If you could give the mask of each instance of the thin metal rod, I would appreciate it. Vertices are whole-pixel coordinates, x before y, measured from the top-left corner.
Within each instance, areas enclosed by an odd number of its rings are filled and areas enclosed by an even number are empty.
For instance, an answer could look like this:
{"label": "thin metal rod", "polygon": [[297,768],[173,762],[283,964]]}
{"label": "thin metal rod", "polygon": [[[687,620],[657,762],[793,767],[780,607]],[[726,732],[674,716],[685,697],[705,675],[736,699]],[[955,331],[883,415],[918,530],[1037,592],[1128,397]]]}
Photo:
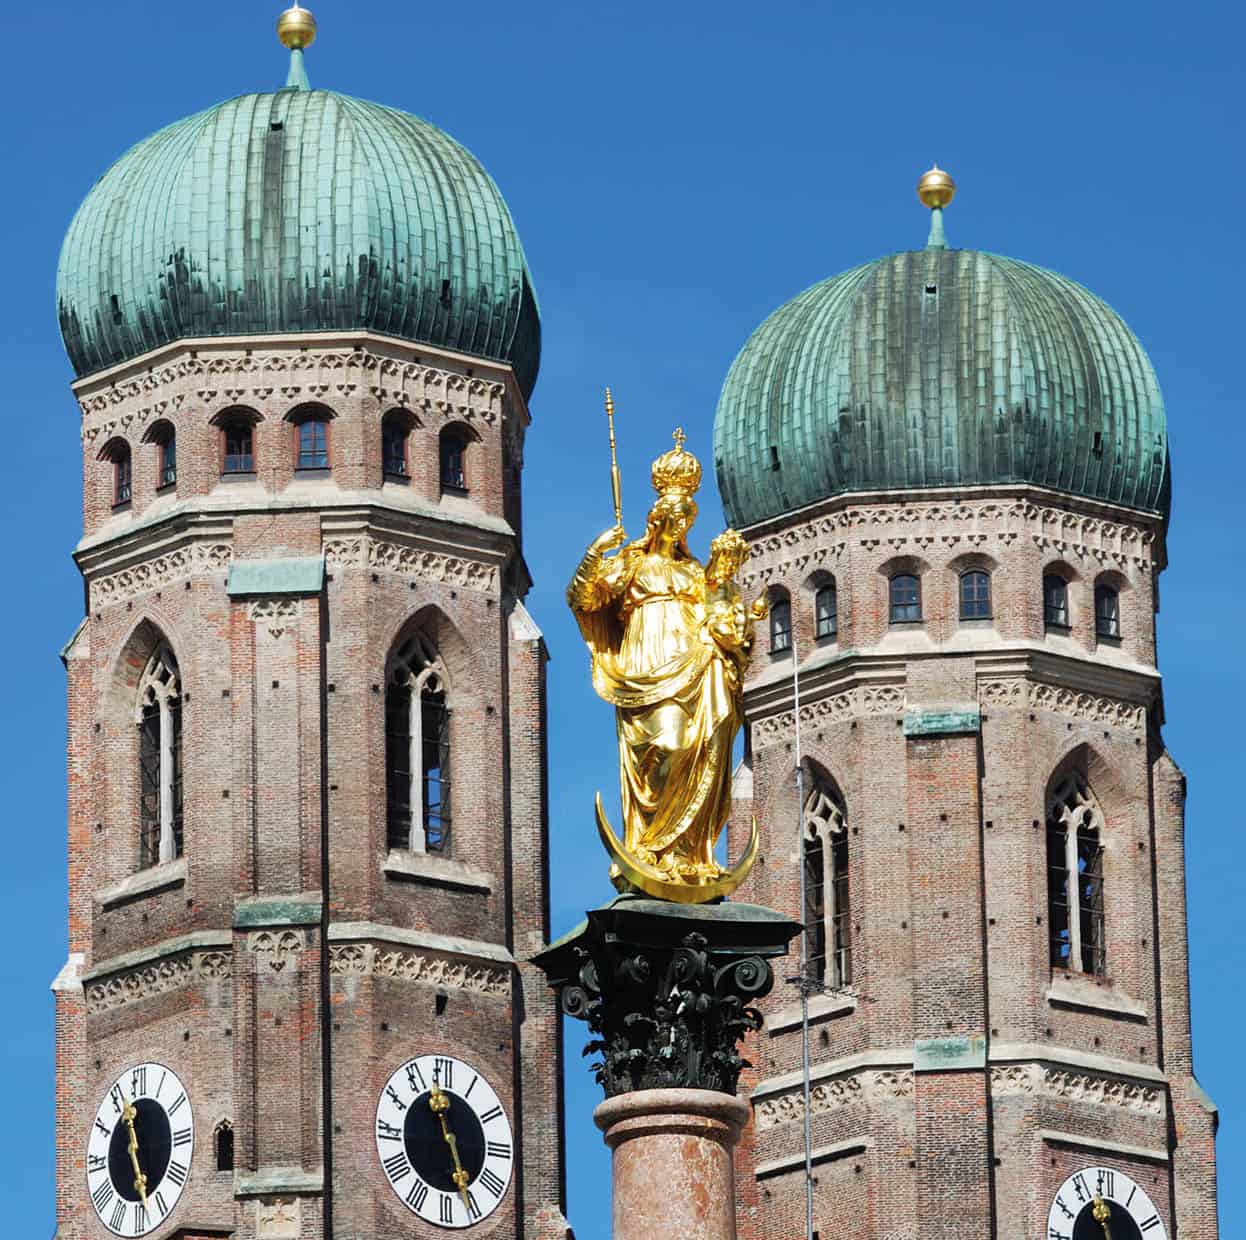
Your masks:
{"label": "thin metal rod", "polygon": [[[814,1186],[812,1172],[812,1149],[810,1056],[808,927],[801,934],[799,990],[801,1005],[803,1125],[804,1149],[806,1240],[813,1240]],[[798,841],[797,855],[799,871],[800,917],[803,924],[808,910],[804,814],[805,798],[800,719],[799,661],[796,624],[793,620],[790,627],[793,667],[794,740],[796,765],[795,780],[797,807]]]}

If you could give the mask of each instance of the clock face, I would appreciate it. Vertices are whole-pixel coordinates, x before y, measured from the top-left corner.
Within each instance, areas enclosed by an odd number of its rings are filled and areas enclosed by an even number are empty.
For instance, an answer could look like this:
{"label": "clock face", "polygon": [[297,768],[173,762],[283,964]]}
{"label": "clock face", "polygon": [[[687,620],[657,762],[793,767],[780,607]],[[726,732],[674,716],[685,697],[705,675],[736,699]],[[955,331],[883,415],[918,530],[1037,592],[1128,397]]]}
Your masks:
{"label": "clock face", "polygon": [[185,1088],[175,1072],[159,1063],[146,1063],[127,1070],[111,1085],[98,1109],[89,1135],[87,1153],[87,1186],[94,1209],[105,1227],[120,1237],[136,1237],[156,1231],[170,1216],[186,1184],[194,1148],[194,1131],[191,1105]]}
{"label": "clock face", "polygon": [[[1048,1225],[1048,1240],[1120,1240],[1167,1240],[1167,1234],[1157,1209],[1143,1188],[1127,1175],[1119,1170],[1091,1166],[1076,1172],[1065,1181],[1057,1193],[1049,1212]],[[1101,1201],[1100,1212],[1109,1215],[1106,1219],[1095,1217],[1096,1199]]]}
{"label": "clock face", "polygon": [[484,1219],[500,1205],[510,1180],[513,1162],[513,1133],[500,1100],[484,1076],[468,1063],[451,1057],[426,1055],[410,1060],[395,1070],[383,1089],[376,1110],[376,1143],[381,1165],[392,1189],[407,1207],[427,1222],[447,1228],[464,1229]]}

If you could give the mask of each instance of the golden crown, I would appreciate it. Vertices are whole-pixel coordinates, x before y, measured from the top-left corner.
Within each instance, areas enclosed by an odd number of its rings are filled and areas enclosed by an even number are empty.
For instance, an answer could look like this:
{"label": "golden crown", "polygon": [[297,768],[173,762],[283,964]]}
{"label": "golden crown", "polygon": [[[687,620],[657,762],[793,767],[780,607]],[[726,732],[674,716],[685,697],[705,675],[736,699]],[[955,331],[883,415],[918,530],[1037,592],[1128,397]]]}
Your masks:
{"label": "golden crown", "polygon": [[659,496],[677,494],[690,497],[699,489],[702,475],[701,465],[695,457],[683,448],[686,437],[681,428],[677,428],[673,435],[675,447],[654,461],[651,471],[652,485]]}

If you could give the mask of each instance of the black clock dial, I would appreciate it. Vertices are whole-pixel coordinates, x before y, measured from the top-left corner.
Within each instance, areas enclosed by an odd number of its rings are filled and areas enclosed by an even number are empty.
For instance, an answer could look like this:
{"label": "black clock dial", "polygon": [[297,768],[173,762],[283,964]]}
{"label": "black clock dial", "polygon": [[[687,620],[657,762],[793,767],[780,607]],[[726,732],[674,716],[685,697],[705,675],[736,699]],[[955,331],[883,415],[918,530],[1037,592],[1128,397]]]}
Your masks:
{"label": "black clock dial", "polygon": [[[417,1106],[408,1108],[404,1125],[404,1143],[408,1158],[415,1171],[433,1188],[450,1193],[457,1192],[453,1179],[454,1162],[443,1136],[439,1119],[428,1106]],[[445,1112],[449,1130],[455,1134],[460,1163],[472,1182],[477,1179],[485,1163],[486,1141],[483,1127],[471,1106],[456,1094],[446,1093],[450,1108]]]}
{"label": "black clock dial", "polygon": [[[142,1135],[136,1154],[140,1170],[147,1178],[147,1184],[158,1185],[164,1180],[172,1155],[172,1129],[164,1108],[153,1099],[139,1098],[133,1101],[135,1131]],[[117,1124],[109,1140],[108,1159],[108,1175],[119,1196],[130,1202],[138,1202],[142,1199],[134,1186],[135,1176],[129,1150],[128,1130],[126,1124]]]}

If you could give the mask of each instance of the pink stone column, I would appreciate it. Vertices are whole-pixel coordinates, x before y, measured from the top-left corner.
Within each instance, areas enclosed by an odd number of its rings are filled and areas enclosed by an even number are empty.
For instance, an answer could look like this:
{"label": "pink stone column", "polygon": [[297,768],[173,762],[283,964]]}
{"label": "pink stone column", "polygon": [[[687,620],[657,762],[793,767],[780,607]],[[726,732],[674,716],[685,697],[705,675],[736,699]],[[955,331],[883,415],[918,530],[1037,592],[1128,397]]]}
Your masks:
{"label": "pink stone column", "polygon": [[738,1097],[701,1089],[655,1089],[631,1092],[606,1100],[595,1109],[594,1119],[613,1155],[612,1240],[736,1240],[732,1152],[751,1113],[748,1102]]}

